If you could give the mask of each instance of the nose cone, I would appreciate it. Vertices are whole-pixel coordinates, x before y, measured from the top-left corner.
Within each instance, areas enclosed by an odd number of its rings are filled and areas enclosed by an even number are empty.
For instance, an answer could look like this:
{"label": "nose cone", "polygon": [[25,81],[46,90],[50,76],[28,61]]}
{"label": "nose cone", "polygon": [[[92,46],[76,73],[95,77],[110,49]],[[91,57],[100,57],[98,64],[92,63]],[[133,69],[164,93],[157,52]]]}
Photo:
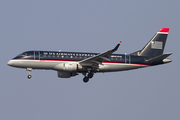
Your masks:
{"label": "nose cone", "polygon": [[14,61],[10,60],[7,64],[7,65],[12,66],[14,65]]}

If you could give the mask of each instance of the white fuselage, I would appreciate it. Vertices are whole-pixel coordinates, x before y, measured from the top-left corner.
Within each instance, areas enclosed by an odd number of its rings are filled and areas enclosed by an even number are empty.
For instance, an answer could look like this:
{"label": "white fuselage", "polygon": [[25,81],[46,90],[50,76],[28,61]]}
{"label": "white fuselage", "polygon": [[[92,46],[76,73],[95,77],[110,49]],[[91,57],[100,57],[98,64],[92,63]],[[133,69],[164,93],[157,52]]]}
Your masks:
{"label": "white fuselage", "polygon": [[[72,71],[68,69],[69,70],[64,69],[63,66],[65,63],[72,64],[77,64],[79,69],[78,68],[77,72],[84,72],[85,69],[82,69],[82,67],[79,63],[79,61],[73,61],[75,62],[69,61],[65,61],[67,62],[61,61],[53,60],[55,61],[49,60],[27,60],[13,59],[8,62],[8,65],[15,67],[21,68],[25,68],[40,69],[48,70],[65,71]],[[103,62],[103,64],[101,65],[99,65],[99,70],[96,72],[108,72],[119,71],[135,69],[149,66],[151,65],[140,64],[130,63],[115,63],[107,62]]]}

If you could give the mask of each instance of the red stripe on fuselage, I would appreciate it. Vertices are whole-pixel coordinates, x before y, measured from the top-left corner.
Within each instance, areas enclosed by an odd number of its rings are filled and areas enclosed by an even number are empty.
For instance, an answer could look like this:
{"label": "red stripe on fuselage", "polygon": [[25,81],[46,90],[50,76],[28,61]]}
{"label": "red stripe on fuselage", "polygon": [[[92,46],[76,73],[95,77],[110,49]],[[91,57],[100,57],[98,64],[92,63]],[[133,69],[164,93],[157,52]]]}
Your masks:
{"label": "red stripe on fuselage", "polygon": [[[29,61],[55,61],[68,62],[78,62],[80,61],[68,60],[50,60],[42,59],[44,60],[40,59],[42,60],[36,59],[10,59],[12,60],[16,60]],[[128,65],[126,64],[131,65],[135,65],[148,66],[152,66],[154,65],[146,64],[133,63],[129,63],[115,62],[104,62],[102,63],[111,64],[124,64]]]}
{"label": "red stripe on fuselage", "polygon": [[42,59],[38,60],[40,59],[10,59],[13,60],[22,60],[27,61],[25,60],[36,61],[58,61],[71,62],[78,62],[80,61],[68,60],[52,60]]}

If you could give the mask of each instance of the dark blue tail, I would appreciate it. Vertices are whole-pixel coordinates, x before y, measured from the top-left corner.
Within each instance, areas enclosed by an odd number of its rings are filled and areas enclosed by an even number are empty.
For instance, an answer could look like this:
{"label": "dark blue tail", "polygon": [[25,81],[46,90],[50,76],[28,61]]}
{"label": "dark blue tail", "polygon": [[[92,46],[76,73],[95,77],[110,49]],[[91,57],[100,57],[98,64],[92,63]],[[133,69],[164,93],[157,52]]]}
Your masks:
{"label": "dark blue tail", "polygon": [[166,42],[167,37],[169,32],[169,28],[161,28],[154,36],[144,47],[143,49],[137,52],[131,54],[134,54],[132,55],[143,56],[147,56],[151,58],[154,58],[155,57],[163,54],[164,49]]}

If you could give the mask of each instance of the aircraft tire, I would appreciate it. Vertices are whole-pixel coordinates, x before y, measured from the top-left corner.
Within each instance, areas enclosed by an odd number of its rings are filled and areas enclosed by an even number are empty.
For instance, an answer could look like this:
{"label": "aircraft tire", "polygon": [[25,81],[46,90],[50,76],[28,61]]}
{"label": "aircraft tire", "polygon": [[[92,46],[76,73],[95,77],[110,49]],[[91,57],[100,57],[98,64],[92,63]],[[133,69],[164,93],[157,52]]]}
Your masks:
{"label": "aircraft tire", "polygon": [[88,74],[88,78],[92,78],[94,74],[91,72]]}
{"label": "aircraft tire", "polygon": [[30,75],[26,76],[29,78],[27,79],[31,79],[32,76]]}
{"label": "aircraft tire", "polygon": [[90,80],[89,79],[88,77],[84,77],[83,79],[84,83],[86,83]]}

